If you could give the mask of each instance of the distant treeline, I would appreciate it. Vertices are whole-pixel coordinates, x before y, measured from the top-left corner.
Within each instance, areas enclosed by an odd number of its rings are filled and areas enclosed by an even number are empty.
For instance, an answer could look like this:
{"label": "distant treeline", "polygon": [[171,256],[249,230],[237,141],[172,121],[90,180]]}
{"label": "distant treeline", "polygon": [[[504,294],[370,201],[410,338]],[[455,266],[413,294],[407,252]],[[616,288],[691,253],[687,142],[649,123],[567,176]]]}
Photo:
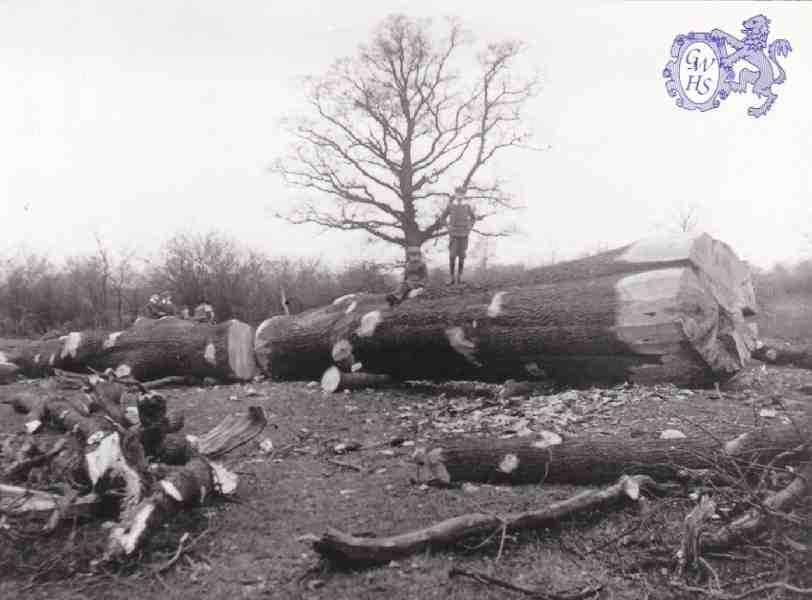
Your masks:
{"label": "distant treeline", "polygon": [[[113,250],[99,241],[95,252],[66,258],[58,264],[44,256],[30,253],[0,258],[0,337],[39,336],[54,330],[62,332],[86,329],[124,329],[133,322],[153,294],[169,290],[176,305],[192,308],[204,300],[213,306],[218,320],[236,318],[254,325],[271,316],[282,313],[281,293],[284,288],[292,310],[297,312],[328,303],[338,296],[357,291],[384,292],[393,289],[402,273],[396,264],[365,261],[351,263],[335,270],[316,259],[297,260],[267,255],[245,247],[223,234],[211,232],[197,235],[176,235],[165,244],[155,258],[149,259]],[[753,270],[758,302],[762,307],[762,326],[784,335],[784,321],[793,320],[791,332],[812,337],[812,260],[805,260],[793,266],[779,265],[769,270]],[[521,264],[493,265],[484,257],[469,258],[465,279],[480,285],[501,286],[532,279],[532,270]],[[430,269],[429,285],[443,285],[448,277],[445,268]]]}
{"label": "distant treeline", "polygon": [[192,308],[204,300],[213,306],[218,320],[238,318],[254,325],[273,315],[282,313],[281,292],[283,287],[293,310],[298,311],[323,304],[350,291],[383,292],[393,288],[395,273],[391,266],[367,262],[349,264],[338,270],[329,268],[317,260],[294,260],[282,257],[269,257],[244,247],[221,233],[210,233],[201,235],[178,235],[168,241],[152,261],[114,251],[99,243],[96,251],[87,255],[69,257],[58,265],[48,258],[30,253],[0,260],[0,337],[39,336],[53,330],[66,331],[88,329],[123,329],[131,324],[154,293],[169,291],[176,305]]}

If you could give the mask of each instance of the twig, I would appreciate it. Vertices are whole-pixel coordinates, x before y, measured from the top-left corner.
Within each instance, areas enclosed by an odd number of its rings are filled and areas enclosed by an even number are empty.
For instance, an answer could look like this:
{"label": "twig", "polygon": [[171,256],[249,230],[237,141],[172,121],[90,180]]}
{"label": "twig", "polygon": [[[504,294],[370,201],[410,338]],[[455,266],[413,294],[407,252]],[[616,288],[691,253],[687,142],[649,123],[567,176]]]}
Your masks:
{"label": "twig", "polygon": [[364,468],[358,465],[348,462],[343,461],[336,459],[328,459],[327,462],[336,466],[353,470],[360,473],[364,473]]}
{"label": "twig", "polygon": [[800,588],[785,582],[771,582],[773,583],[764,584],[737,594],[728,594],[704,588],[676,583],[672,583],[672,586],[684,591],[699,593],[713,598],[719,600],[738,600],[770,590],[780,589],[802,595],[812,595],[812,587],[806,588]]}
{"label": "twig", "polygon": [[184,543],[189,539],[189,532],[184,532],[179,541],[177,549],[171,558],[165,563],[161,566],[156,569],[156,573],[164,573],[170,569],[178,560],[182,555],[185,549]]}
{"label": "twig", "polygon": [[626,529],[619,534],[601,544],[580,554],[582,558],[600,550],[620,540],[627,535],[634,532],[647,522],[654,516],[661,512],[666,505],[665,503],[658,506],[632,526]]}
{"label": "twig", "polygon": [[500,541],[498,550],[495,562],[499,562],[501,558],[503,552],[505,540],[507,532],[507,523],[506,521],[502,523]]}
{"label": "twig", "polygon": [[167,562],[153,570],[157,574],[162,574],[169,570],[178,560],[204,537],[213,531],[209,527],[199,535],[187,543],[186,542],[190,537],[188,532],[186,532],[181,536],[177,550]]}
{"label": "twig", "polygon": [[538,588],[517,584],[482,573],[454,567],[448,573],[449,578],[459,577],[458,576],[470,578],[479,583],[492,585],[527,595],[531,597],[547,600],[578,600],[592,596],[598,593],[604,586],[602,585],[590,587],[576,592],[551,592],[543,591]]}
{"label": "twig", "polygon": [[3,479],[13,479],[26,472],[36,467],[46,463],[59,454],[64,448],[70,434],[65,434],[56,441],[50,450],[42,454],[33,457],[26,460],[18,461],[10,465],[3,473]]}

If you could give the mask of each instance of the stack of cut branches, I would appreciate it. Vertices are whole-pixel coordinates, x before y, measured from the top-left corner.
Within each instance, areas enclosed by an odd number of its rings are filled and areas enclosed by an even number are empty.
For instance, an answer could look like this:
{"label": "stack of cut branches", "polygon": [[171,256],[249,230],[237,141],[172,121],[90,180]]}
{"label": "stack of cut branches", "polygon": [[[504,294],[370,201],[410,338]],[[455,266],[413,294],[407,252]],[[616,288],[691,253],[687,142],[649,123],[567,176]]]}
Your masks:
{"label": "stack of cut branches", "polygon": [[182,435],[183,414],[168,410],[165,396],[143,388],[138,392],[135,412],[125,410],[126,385],[110,374],[88,376],[80,389],[53,393],[42,390],[20,392],[2,400],[27,416],[23,432],[7,437],[0,448],[0,519],[9,530],[16,522],[44,516],[46,532],[54,529],[66,518],[107,520],[107,543],[99,560],[106,561],[132,555],[160,525],[169,521],[182,509],[201,504],[213,496],[234,494],[238,478],[214,459],[249,441],[264,429],[267,420],[261,407],[250,407],[246,415],[228,418],[207,434],[195,438]]}

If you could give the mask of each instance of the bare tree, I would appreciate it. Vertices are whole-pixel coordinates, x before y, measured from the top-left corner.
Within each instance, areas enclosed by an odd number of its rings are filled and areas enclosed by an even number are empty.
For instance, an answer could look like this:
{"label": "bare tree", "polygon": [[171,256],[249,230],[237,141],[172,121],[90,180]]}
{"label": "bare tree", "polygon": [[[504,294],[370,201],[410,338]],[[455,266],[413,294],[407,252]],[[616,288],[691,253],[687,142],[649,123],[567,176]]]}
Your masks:
{"label": "bare tree", "polygon": [[679,202],[674,210],[673,215],[674,224],[680,232],[689,232],[694,230],[697,226],[699,222],[699,208],[695,203]]}
{"label": "bare tree", "polygon": [[[294,223],[314,223],[330,229],[366,232],[370,237],[401,246],[419,245],[445,234],[448,202],[454,187],[462,187],[477,210],[478,222],[517,206],[493,173],[493,158],[509,149],[526,148],[532,135],[525,123],[523,109],[537,91],[537,78],[520,74],[523,44],[513,40],[490,44],[475,55],[465,51],[472,43],[458,22],[450,19],[442,34],[436,35],[431,22],[397,15],[388,17],[378,28],[370,44],[360,48],[356,56],[337,61],[323,77],[307,80],[307,95],[311,113],[293,121],[291,131],[295,141],[288,156],[278,159],[271,169],[292,186],[308,192],[300,205],[284,217]],[[477,232],[486,235],[506,234],[505,230],[488,231],[477,225]]]}

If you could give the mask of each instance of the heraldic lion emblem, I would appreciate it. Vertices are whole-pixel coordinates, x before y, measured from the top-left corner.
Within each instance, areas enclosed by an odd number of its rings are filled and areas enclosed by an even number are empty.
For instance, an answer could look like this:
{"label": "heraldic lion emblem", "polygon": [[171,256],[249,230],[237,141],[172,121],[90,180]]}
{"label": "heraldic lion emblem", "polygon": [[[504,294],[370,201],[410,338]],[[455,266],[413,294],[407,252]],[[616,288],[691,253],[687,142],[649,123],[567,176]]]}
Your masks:
{"label": "heraldic lion emblem", "polygon": [[[784,39],[777,39],[768,46],[769,59],[764,51],[767,46],[770,20],[762,14],[747,19],[743,23],[744,38],[740,40],[730,34],[715,28],[710,34],[711,38],[722,40],[734,49],[732,53],[722,57],[721,66],[730,67],[743,59],[758,70],[744,68],[740,71],[738,79],[730,82],[731,92],[746,93],[748,84],[752,85],[752,90],[756,95],[765,99],[762,105],[748,108],[748,115],[758,117],[767,113],[777,98],[771,86],[785,83],[786,73],[777,60],[777,56],[786,57],[792,49],[790,43]],[[774,77],[773,62],[778,70],[778,76]]]}

